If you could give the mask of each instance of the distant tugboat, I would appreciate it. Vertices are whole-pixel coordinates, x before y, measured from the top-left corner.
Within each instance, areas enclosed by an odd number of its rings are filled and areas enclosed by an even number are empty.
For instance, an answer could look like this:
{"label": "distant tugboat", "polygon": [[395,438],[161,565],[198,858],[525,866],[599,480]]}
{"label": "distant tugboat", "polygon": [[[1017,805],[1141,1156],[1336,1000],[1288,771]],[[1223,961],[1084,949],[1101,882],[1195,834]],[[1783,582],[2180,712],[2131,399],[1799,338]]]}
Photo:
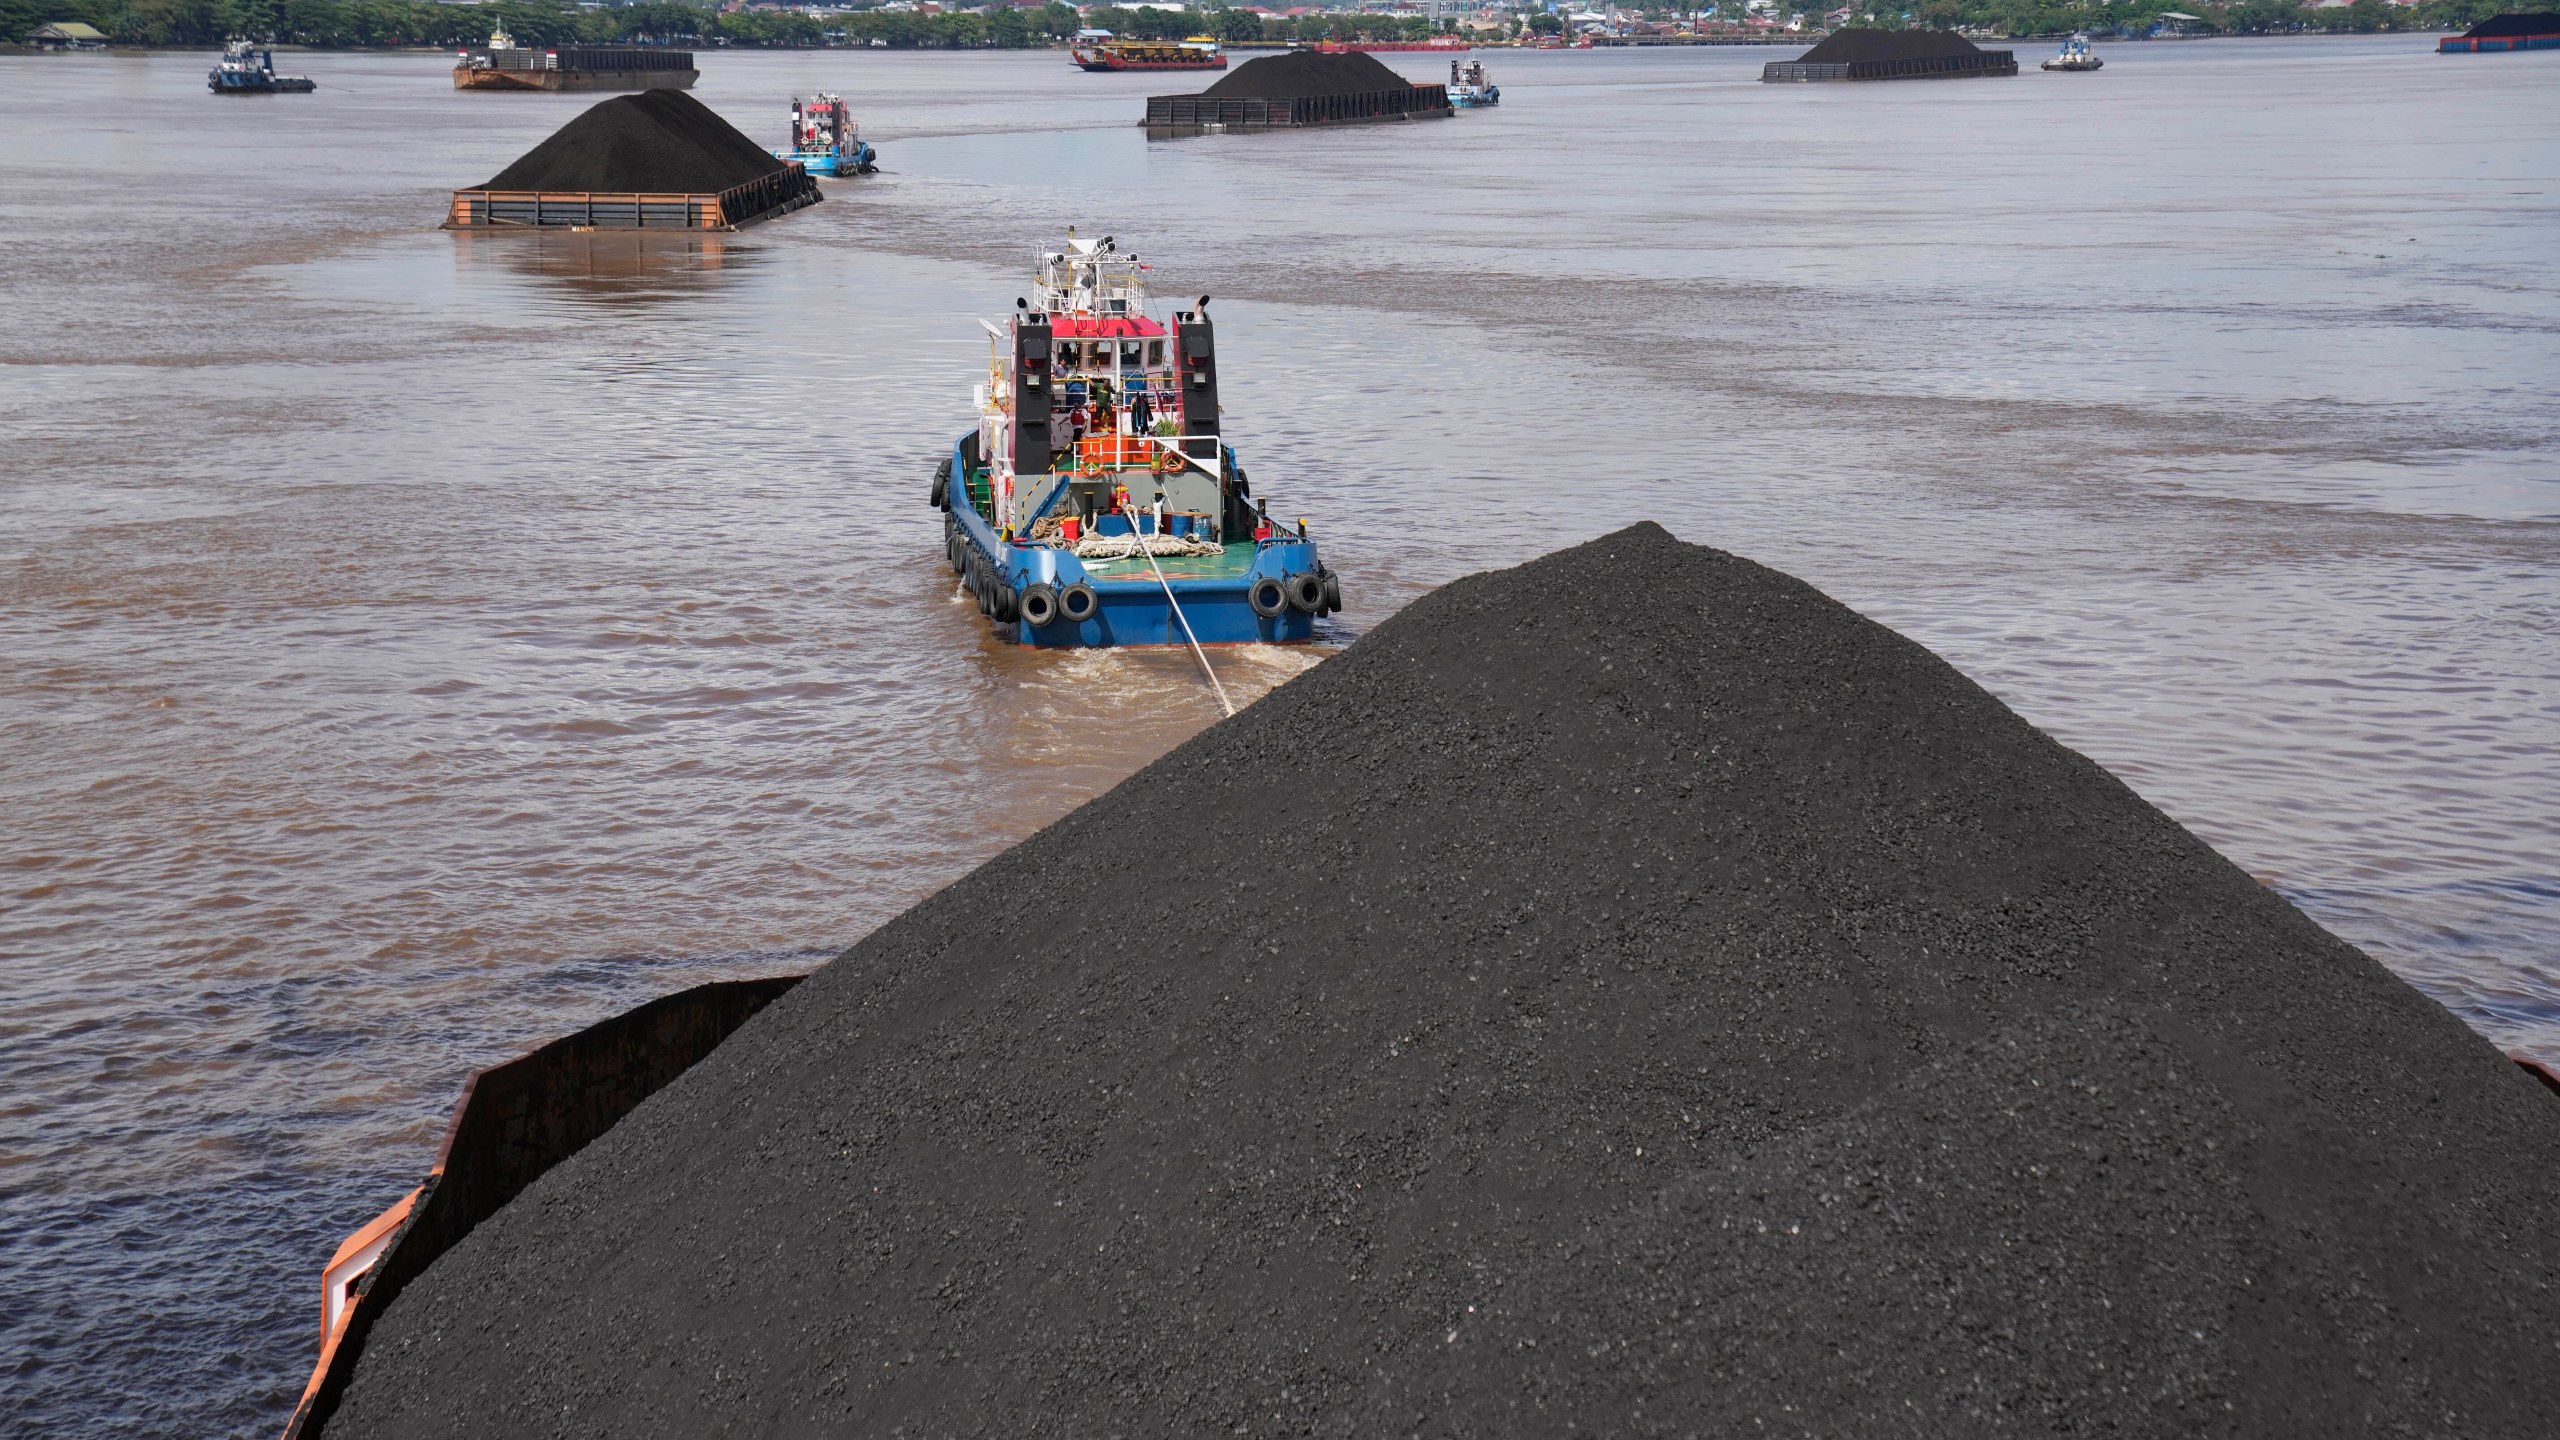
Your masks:
{"label": "distant tugboat", "polygon": [[934,478],[931,503],[945,512],[946,558],[1004,641],[1038,647],[1097,647],[1307,641],[1319,616],[1341,608],[1340,587],[1299,520],[1294,529],[1275,523],[1252,499],[1248,479],[1221,434],[1216,352],[1206,298],[1164,323],[1148,316],[1140,263],[1111,239],[1079,240],[1070,231],[1066,247],[1038,256],[1034,292],[1002,326],[987,323],[993,350],[979,391],[980,423],[959,437]]}
{"label": "distant tugboat", "polygon": [[771,151],[779,159],[799,162],[809,175],[849,176],[876,171],[876,151],[858,137],[858,130],[840,96],[821,94],[810,100],[794,99],[792,107],[792,146]]}
{"label": "distant tugboat", "polygon": [[2042,62],[2041,70],[2064,72],[2095,71],[2102,68],[2104,62],[2091,51],[2086,33],[2078,33],[2064,41],[2057,55]]}
{"label": "distant tugboat", "polygon": [[1464,61],[1452,60],[1448,95],[1452,106],[1458,108],[1478,108],[1499,105],[1500,89],[1488,80],[1481,60],[1471,59]]}
{"label": "distant tugboat", "polygon": [[209,90],[216,94],[309,93],[316,90],[316,84],[307,77],[279,76],[273,68],[271,51],[252,47],[248,41],[236,40],[228,43],[218,64],[208,75]]}

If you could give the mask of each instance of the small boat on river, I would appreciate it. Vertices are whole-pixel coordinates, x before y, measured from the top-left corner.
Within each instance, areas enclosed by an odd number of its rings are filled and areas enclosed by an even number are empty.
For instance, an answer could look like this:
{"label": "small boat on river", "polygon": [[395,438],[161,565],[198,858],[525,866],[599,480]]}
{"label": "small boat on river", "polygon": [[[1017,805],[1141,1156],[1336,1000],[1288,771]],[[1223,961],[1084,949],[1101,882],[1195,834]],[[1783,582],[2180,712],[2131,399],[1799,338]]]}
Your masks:
{"label": "small boat on river", "polygon": [[2092,52],[2087,34],[2082,33],[2073,35],[2064,41],[2057,55],[2042,62],[2040,68],[2046,71],[2069,72],[2095,71],[2103,67],[2103,60]]}
{"label": "small boat on river", "polygon": [[1488,80],[1482,60],[1470,59],[1465,61],[1453,60],[1451,64],[1451,77],[1447,88],[1450,101],[1454,108],[1480,108],[1498,105],[1500,100],[1499,87]]}
{"label": "small boat on river", "polygon": [[1003,640],[1033,647],[1097,647],[1306,641],[1317,618],[1341,608],[1340,587],[1300,518],[1293,529],[1270,518],[1221,432],[1217,354],[1207,297],[1161,321],[1147,315],[1143,266],[1112,239],[1081,240],[1070,230],[1066,247],[1038,255],[1034,291],[1002,325],[981,321],[992,340],[988,371],[978,390],[979,425],[958,437],[933,478],[932,503],[945,512],[945,557]]}
{"label": "small boat on river", "polygon": [[871,146],[861,140],[844,100],[832,94],[821,94],[808,101],[795,97],[792,103],[792,146],[771,151],[779,159],[798,162],[809,175],[852,176],[876,171],[876,154]]}
{"label": "small boat on river", "polygon": [[209,90],[216,94],[310,93],[316,90],[315,82],[306,77],[277,75],[270,50],[254,47],[249,42],[235,40],[227,44],[218,64],[208,74]]}

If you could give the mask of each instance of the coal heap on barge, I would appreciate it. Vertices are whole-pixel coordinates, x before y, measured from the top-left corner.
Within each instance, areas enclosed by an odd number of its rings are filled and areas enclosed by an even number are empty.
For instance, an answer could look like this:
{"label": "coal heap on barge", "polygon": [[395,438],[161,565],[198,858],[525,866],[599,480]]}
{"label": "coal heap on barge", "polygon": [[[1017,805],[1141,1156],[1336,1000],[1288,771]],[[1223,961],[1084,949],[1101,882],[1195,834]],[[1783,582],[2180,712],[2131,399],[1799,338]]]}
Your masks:
{"label": "coal heap on barge", "polygon": [[1946,31],[1847,28],[1834,32],[1794,61],[1767,63],[1762,78],[1765,84],[1841,80],[1855,81],[1931,78],[1974,78],[2017,75],[2018,68],[2013,50],[1982,50],[1960,35]]}
{"label": "coal heap on barge", "polygon": [[1796,1434],[2541,1435],[2560,1408],[2560,1102],[2447,1013],[1926,651],[1787,577],[1643,525],[1517,569],[1459,581],[888,924],[815,974],[439,1258],[383,1312],[327,1433],[348,1440],[432,1434],[1750,1434],[1764,1418]]}
{"label": "coal heap on barge", "polygon": [[1445,83],[1414,84],[1368,54],[1297,51],[1258,58],[1239,67],[1199,94],[1150,96],[1143,124],[1151,130],[1177,134],[1221,130],[1254,130],[1316,125],[1370,123],[1447,117],[1453,113]]}
{"label": "coal heap on barge", "polygon": [[2460,36],[2446,37],[2439,42],[2439,53],[2498,53],[2529,50],[2560,49],[2560,12],[2542,12],[2501,14],[2476,23]]}
{"label": "coal heap on barge", "polygon": [[778,159],[689,94],[668,88],[612,98],[593,105],[482,186],[456,192],[448,228],[502,228],[525,225],[613,228],[734,228],[818,201],[817,186],[798,165]]}

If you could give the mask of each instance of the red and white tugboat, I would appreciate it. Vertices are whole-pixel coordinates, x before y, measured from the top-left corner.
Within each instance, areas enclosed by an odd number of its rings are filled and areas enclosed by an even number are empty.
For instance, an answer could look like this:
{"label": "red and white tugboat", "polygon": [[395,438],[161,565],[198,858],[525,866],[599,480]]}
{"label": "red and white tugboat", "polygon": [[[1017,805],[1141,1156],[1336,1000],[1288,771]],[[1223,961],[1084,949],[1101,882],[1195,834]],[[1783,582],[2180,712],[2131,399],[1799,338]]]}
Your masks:
{"label": "red and white tugboat", "polygon": [[1066,246],[1038,256],[1034,291],[1002,325],[984,322],[992,342],[977,428],[960,436],[934,476],[932,503],[946,513],[946,558],[1005,640],[1044,648],[1308,641],[1318,617],[1341,608],[1339,585],[1300,521],[1277,524],[1252,497],[1248,477],[1221,435],[1217,355],[1207,297],[1163,322],[1147,315],[1142,265],[1110,239],[1080,240],[1071,228]]}

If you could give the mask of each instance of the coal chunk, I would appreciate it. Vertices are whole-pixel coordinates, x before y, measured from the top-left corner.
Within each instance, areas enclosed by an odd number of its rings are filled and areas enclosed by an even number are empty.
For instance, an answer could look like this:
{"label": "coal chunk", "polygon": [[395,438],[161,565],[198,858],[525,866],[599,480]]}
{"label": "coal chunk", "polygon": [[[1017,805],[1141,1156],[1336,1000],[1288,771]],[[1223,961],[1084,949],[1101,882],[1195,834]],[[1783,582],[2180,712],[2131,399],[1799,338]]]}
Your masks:
{"label": "coal chunk", "polygon": [[2455,1019],[1922,648],[1783,575],[1642,525],[1512,570],[1461,580],[890,923],[817,973],[442,1257],[383,1312],[329,1435],[1939,1435],[2543,1435],[2560,1407],[2560,1103]]}
{"label": "coal chunk", "polygon": [[1365,94],[1411,88],[1412,83],[1367,53],[1357,52],[1295,51],[1257,58],[1235,68],[1201,93],[1206,97],[1280,100]]}
{"label": "coal chunk", "polygon": [[1853,26],[1833,32],[1800,57],[1796,63],[1824,64],[1833,63],[1850,64],[1979,56],[1984,52],[1962,36],[1950,31],[1914,30],[1889,30]]}
{"label": "coal chunk", "polygon": [[786,165],[700,102],[681,90],[654,89],[608,99],[592,106],[481,187],[488,190],[578,192],[702,194],[721,192],[782,170]]}

